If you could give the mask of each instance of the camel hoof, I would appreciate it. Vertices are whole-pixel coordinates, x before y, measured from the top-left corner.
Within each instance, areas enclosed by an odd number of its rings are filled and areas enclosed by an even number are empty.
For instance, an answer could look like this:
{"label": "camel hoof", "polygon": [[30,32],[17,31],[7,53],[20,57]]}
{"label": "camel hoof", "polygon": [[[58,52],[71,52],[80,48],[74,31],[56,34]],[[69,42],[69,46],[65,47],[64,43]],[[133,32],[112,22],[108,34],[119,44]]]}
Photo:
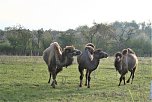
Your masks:
{"label": "camel hoof", "polygon": [[50,83],[50,80],[47,82]]}
{"label": "camel hoof", "polygon": [[90,88],[90,86],[86,87],[89,88]]}
{"label": "camel hoof", "polygon": [[55,88],[55,84],[51,84],[52,88]]}
{"label": "camel hoof", "polygon": [[55,88],[55,85],[53,85],[52,88]]}
{"label": "camel hoof", "polygon": [[82,87],[82,85],[79,85],[79,87]]}
{"label": "camel hoof", "polygon": [[128,83],[131,81],[127,80],[127,84]]}
{"label": "camel hoof", "polygon": [[57,86],[57,81],[55,79],[55,83]]}
{"label": "camel hoof", "polygon": [[51,85],[54,89],[55,87],[55,82],[53,81]]}

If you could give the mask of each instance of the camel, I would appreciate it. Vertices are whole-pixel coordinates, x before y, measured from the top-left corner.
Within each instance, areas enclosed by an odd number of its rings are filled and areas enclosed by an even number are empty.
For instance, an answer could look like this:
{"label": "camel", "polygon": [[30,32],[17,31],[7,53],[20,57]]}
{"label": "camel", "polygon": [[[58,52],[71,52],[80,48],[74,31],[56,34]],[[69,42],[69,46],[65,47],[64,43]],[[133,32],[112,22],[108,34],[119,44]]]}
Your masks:
{"label": "camel", "polygon": [[100,49],[96,49],[95,51],[93,46],[92,45],[94,44],[87,44],[85,47],[85,49],[82,53],[82,54],[77,57],[78,67],[80,74],[80,82],[79,87],[82,87],[82,82],[84,74],[83,73],[84,69],[86,69],[86,80],[85,84],[89,89],[90,87],[90,82],[91,78],[90,76],[91,72],[95,70],[95,68],[96,70],[99,64],[100,60],[100,59],[105,58],[109,57],[107,56],[109,55],[105,52],[104,52]]}
{"label": "camel", "polygon": [[128,84],[130,82],[130,78],[132,78],[131,85],[133,82],[133,80],[135,75],[135,71],[137,67],[138,63],[138,59],[135,53],[132,49],[128,48],[126,50],[125,48],[122,52],[121,54],[121,52],[117,52],[115,55],[115,60],[114,65],[116,69],[116,71],[118,71],[121,76],[120,77],[120,81],[118,85],[119,87],[120,85],[122,80],[124,80],[124,85],[126,84],[125,81],[125,76],[128,71],[132,72],[131,73],[129,79],[127,81]]}
{"label": "camel", "polygon": [[62,71],[63,67],[67,67],[72,64],[73,60],[74,60],[73,57],[74,56],[80,55],[81,53],[81,51],[74,48],[76,47],[72,46],[66,46],[62,52],[62,49],[57,42],[53,42],[53,44],[52,42],[48,48],[44,50],[43,54],[43,58],[48,67],[48,70],[50,74],[48,83],[50,83],[51,77],[52,75],[53,79],[53,80],[51,85],[54,89],[56,84],[57,85],[56,77],[59,72]]}

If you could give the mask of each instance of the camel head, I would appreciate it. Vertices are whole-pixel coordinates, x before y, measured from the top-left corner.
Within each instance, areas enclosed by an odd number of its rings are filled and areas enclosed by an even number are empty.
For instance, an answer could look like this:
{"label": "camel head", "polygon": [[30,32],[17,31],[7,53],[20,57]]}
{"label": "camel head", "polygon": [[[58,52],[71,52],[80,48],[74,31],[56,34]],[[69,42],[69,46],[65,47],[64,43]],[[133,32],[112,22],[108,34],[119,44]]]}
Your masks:
{"label": "camel head", "polygon": [[118,51],[115,55],[115,60],[116,62],[120,62],[122,57],[122,54],[119,52]]}
{"label": "camel head", "polygon": [[121,70],[122,66],[121,68],[122,62],[122,58],[123,56],[121,52],[117,52],[115,55],[115,60],[114,65],[117,72],[118,70],[120,74],[121,72]]}
{"label": "camel head", "polygon": [[98,49],[94,51],[94,57],[98,59],[107,58],[108,56],[108,54],[100,49]]}
{"label": "camel head", "polygon": [[76,56],[81,54],[81,51],[77,49],[74,48],[76,47],[70,46],[66,46],[63,51],[63,52],[66,56],[70,58],[71,57]]}

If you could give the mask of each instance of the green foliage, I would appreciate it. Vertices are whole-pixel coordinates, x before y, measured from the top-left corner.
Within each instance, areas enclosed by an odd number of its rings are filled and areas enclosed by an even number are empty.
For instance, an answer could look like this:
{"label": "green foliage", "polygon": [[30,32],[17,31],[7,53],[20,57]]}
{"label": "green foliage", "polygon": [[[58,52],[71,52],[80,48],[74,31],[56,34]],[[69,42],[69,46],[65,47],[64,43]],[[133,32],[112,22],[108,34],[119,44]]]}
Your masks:
{"label": "green foliage", "polygon": [[52,40],[51,33],[48,31],[44,32],[44,34],[42,36],[42,41],[41,39],[43,49],[47,48],[50,44]]}
{"label": "green foliage", "polygon": [[67,30],[66,32],[62,33],[60,33],[60,37],[59,35],[58,39],[60,43],[61,47],[69,46],[70,45],[74,45],[75,41],[75,33],[74,35],[75,31],[71,29]]}
{"label": "green foliage", "polygon": [[77,29],[77,31],[81,33],[82,37],[81,35],[82,38],[80,38],[84,41],[83,42],[87,43],[92,42],[91,39],[91,34],[88,32],[90,32],[90,28],[89,27],[85,25],[86,26],[79,26]]}
{"label": "green foliage", "polygon": [[133,50],[135,51],[138,56],[150,56],[150,55],[152,52],[152,45],[150,41],[150,40],[147,39],[147,40],[143,38],[138,38],[140,39],[136,39],[128,41],[126,46],[131,48],[135,48]]}
{"label": "green foliage", "polygon": [[[152,78],[152,67],[151,58],[139,58],[139,65],[135,75],[135,78],[133,84],[128,83],[130,84],[122,85],[118,88],[119,78],[119,74],[115,70],[113,63],[114,59],[113,57],[107,59],[103,59],[99,65],[97,70],[91,74],[91,88],[89,89],[84,85],[85,81],[85,76],[83,82],[83,87],[81,88],[78,87],[79,83],[79,74],[76,62],[72,65],[67,68],[64,68],[62,72],[58,74],[57,78],[58,84],[55,90],[47,83],[49,76],[46,64],[43,62],[42,57],[10,56],[0,56],[0,102],[15,102],[19,101],[24,102],[59,102],[57,101],[64,102],[94,102],[92,101],[101,102],[133,102],[131,101],[138,102],[150,102],[149,98],[150,90],[150,82]],[[126,76],[127,79],[129,77],[130,73],[129,72]]]}
{"label": "green foliage", "polygon": [[6,54],[10,53],[11,50],[12,52],[12,48],[9,43],[10,42],[5,41],[6,42],[1,42],[0,45],[0,54],[1,54],[8,53]]}
{"label": "green foliage", "polygon": [[[78,49],[83,50],[85,45],[86,44],[92,42],[96,47],[97,48],[101,48],[105,51],[110,55],[112,55],[118,51],[120,51],[125,48],[129,47],[135,50],[139,56],[152,56],[152,32],[151,23],[146,24],[145,22],[141,23],[136,23],[135,21],[127,22],[119,22],[117,21],[109,24],[105,24],[101,23],[99,24],[93,22],[93,26],[89,27],[86,25],[77,27],[75,30],[71,29],[70,29],[66,31],[57,31],[49,29],[44,31],[43,28],[36,30],[31,31],[27,29],[26,29],[20,25],[15,26],[11,27],[6,27],[5,30],[6,31],[0,30],[0,48],[3,49],[1,53],[2,54],[7,54],[24,55],[28,55],[32,54],[37,55],[42,55],[43,50],[48,47],[51,43],[55,41],[59,43],[62,48],[69,45],[73,45]],[[5,42],[9,43],[6,46],[2,43],[7,43]],[[11,50],[6,50],[9,48]]]}
{"label": "green foliage", "polygon": [[10,27],[6,28],[6,32],[7,38],[14,51],[18,49],[23,49],[21,51],[25,52],[29,43],[29,39],[31,38],[31,34],[30,31],[25,29],[19,25],[20,26],[14,27]]}

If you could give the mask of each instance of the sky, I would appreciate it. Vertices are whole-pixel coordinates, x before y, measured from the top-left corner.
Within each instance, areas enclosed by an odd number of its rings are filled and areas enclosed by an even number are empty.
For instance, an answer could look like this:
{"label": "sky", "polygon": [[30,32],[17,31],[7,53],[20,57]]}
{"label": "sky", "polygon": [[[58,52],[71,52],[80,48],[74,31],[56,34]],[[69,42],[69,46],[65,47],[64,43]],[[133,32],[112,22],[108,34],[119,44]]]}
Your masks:
{"label": "sky", "polygon": [[115,21],[126,21],[130,22],[130,21],[134,20],[138,23],[139,22],[152,22],[152,1],[150,0],[0,0],[0,29],[4,30],[5,27],[11,27],[19,24],[28,29],[35,30],[40,29],[42,28],[46,30],[51,29],[56,30],[60,30],[64,31],[70,29],[74,29],[80,26],[86,25],[91,26],[93,25],[93,22],[100,23],[111,23]]}

